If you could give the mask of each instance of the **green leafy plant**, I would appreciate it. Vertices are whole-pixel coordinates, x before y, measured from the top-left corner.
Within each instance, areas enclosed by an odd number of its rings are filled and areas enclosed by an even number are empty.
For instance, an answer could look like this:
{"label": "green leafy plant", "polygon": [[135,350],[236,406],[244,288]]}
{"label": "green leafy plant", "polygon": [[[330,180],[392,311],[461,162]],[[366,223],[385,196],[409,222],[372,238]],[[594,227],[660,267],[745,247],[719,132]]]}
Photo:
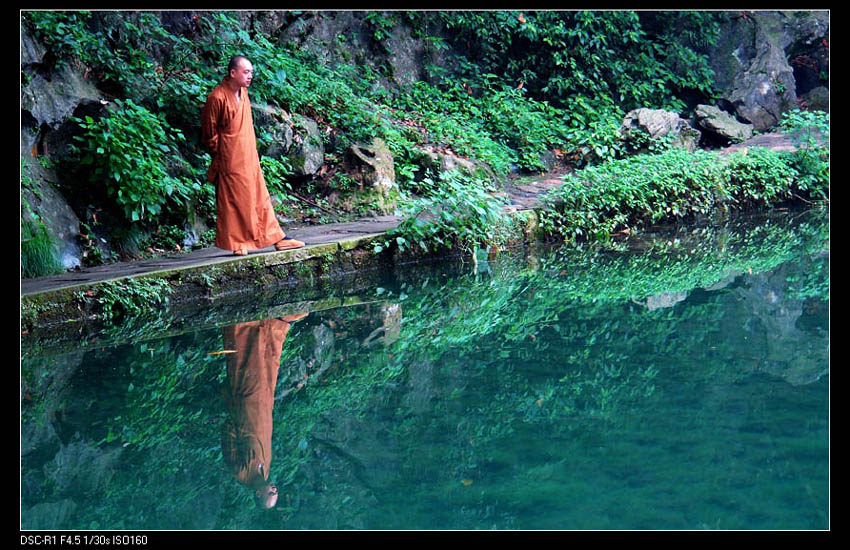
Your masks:
{"label": "green leafy plant", "polygon": [[143,278],[139,279],[130,279],[104,283],[98,287],[96,299],[101,309],[100,316],[104,319],[110,321],[123,317],[133,317],[148,313],[168,304],[171,288],[167,280],[152,278]]}
{"label": "green leafy plant", "polygon": [[174,225],[159,225],[150,237],[150,244],[152,247],[169,251],[178,250],[182,248],[186,236],[186,232],[182,227]]}
{"label": "green leafy plant", "polygon": [[292,175],[292,169],[287,159],[283,158],[279,159],[270,157],[263,156],[261,159],[261,167],[268,190],[273,195],[277,195],[279,199],[284,201],[293,200],[290,194],[293,190],[289,181]]}
{"label": "green leafy plant", "polygon": [[766,207],[792,196],[798,176],[798,171],[793,167],[790,156],[760,147],[752,147],[744,151],[733,153],[723,168],[722,177],[728,190],[740,206],[759,204]]}
{"label": "green leafy plant", "polygon": [[444,172],[438,182],[426,178],[421,184],[427,191],[422,197],[408,202],[404,209],[404,219],[397,227],[387,232],[387,238],[375,247],[376,253],[394,245],[403,251],[415,247],[427,252],[450,248],[456,248],[468,253],[473,251],[478,244],[499,244],[510,221],[503,208],[505,201],[487,190],[481,182],[457,172]]}
{"label": "green leafy plant", "polygon": [[371,11],[366,14],[364,19],[369,27],[372,31],[372,35],[376,42],[382,43],[387,38],[390,36],[390,31],[396,23],[395,16],[391,13]]}
{"label": "green leafy plant", "polygon": [[800,197],[798,193],[807,185],[796,165],[795,157],[791,154],[755,147],[731,154],[725,159],[713,152],[698,150],[691,153],[679,148],[664,148],[662,143],[655,153],[640,154],[595,166],[589,166],[564,177],[564,184],[550,192],[543,198],[542,223],[546,231],[572,239],[596,237],[605,240],[612,233],[642,224],[709,214],[722,203],[728,207],[742,209],[758,206],[767,207]]}
{"label": "green leafy plant", "polygon": [[86,26],[92,16],[90,11],[73,11],[46,10],[42,11],[22,11],[22,23],[31,29],[38,38],[55,51],[57,60],[69,60],[75,58],[85,61],[96,58],[96,52],[105,50],[96,36]]}
{"label": "green leafy plant", "polygon": [[89,116],[74,119],[83,131],[82,136],[74,136],[78,143],[73,149],[82,166],[90,167],[89,180],[96,185],[105,185],[107,193],[122,210],[127,220],[133,222],[155,219],[170,201],[178,203],[189,199],[202,186],[182,175],[171,175],[168,170],[168,163],[182,163],[177,148],[185,139],[181,131],[170,127],[161,114],[156,114],[128,99],[123,101],[115,99],[116,108],[105,117],[95,120]]}
{"label": "green leafy plant", "polygon": [[797,178],[797,184],[800,190],[812,197],[828,200],[829,196],[830,167],[829,162],[829,113],[820,111],[802,111],[797,109],[783,113],[779,126],[781,131],[792,135],[798,149],[793,155],[793,164],[799,174]]}

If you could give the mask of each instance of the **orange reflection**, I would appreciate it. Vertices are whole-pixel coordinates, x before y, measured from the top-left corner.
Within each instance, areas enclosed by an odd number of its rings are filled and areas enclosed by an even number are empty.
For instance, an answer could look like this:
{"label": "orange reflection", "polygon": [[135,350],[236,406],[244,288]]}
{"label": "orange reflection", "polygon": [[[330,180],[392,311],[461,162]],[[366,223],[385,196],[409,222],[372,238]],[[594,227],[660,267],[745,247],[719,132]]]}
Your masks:
{"label": "orange reflection", "polygon": [[271,439],[273,428],[273,416],[274,396],[283,344],[293,323],[308,314],[303,313],[284,317],[237,324],[223,328],[224,349],[236,351],[225,356],[227,367],[227,383],[224,388],[224,398],[229,414],[222,436],[222,453],[232,475],[239,483],[253,491],[256,502],[260,507],[271,508],[276,505],[278,494],[277,487],[268,478],[272,458]]}

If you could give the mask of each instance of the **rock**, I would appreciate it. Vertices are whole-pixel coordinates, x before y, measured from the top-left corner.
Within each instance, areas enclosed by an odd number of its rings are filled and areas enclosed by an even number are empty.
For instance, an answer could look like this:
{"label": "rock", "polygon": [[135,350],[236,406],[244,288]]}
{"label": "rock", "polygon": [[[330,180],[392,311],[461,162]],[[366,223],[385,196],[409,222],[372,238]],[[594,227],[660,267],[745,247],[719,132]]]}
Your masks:
{"label": "rock", "polygon": [[22,128],[21,147],[22,169],[22,177],[26,177],[33,183],[33,190],[23,187],[21,198],[39,217],[47,228],[57,247],[57,258],[65,269],[71,269],[81,265],[81,252],[77,239],[80,227],[80,221],[64,197],[49,183],[57,179],[52,169],[45,168],[32,154],[32,150],[35,146],[27,129]]}
{"label": "rock", "polygon": [[31,66],[41,64],[46,51],[43,45],[35,39],[22,27],[21,32],[21,64],[22,70]]}
{"label": "rock", "polygon": [[21,515],[21,528],[29,530],[59,530],[67,527],[68,521],[73,515],[78,505],[72,500],[67,498],[54,502],[44,502],[36,504],[30,508],[23,511]]}
{"label": "rock", "polygon": [[645,302],[637,302],[644,304],[649,311],[653,311],[659,309],[673,307],[678,303],[687,299],[688,295],[687,291],[679,291],[677,292],[664,292],[660,294],[646,297]]}
{"label": "rock", "polygon": [[100,108],[100,95],[94,84],[84,78],[82,74],[67,63],[58,72],[49,79],[39,74],[35,74],[21,92],[21,109],[31,115],[39,126],[45,125],[55,130],[61,125],[83,104],[92,104]]}
{"label": "rock", "polygon": [[289,152],[289,159],[294,172],[297,176],[309,176],[317,173],[324,163],[324,150],[323,139],[315,120],[296,114],[293,118],[294,127],[293,146]]}
{"label": "rock", "polygon": [[198,245],[203,234],[214,227],[208,226],[203,216],[199,215],[197,205],[191,202],[185,202],[185,219],[183,225],[185,233],[183,244],[183,248],[192,248]]}
{"label": "rock", "polygon": [[783,51],[768,42],[760,42],[757,55],[748,68],[740,76],[733,87],[724,96],[735,108],[738,115],[753,124],[754,130],[763,131],[772,127],[780,120],[782,113],[796,107],[796,95],[793,71],[787,62]]}
{"label": "rock", "polygon": [[739,142],[750,138],[753,134],[753,125],[738,122],[736,118],[715,106],[703,105],[698,105],[695,110],[695,115],[698,125],[707,130],[731,142]]}
{"label": "rock", "polygon": [[362,174],[364,183],[379,190],[385,195],[395,184],[394,160],[385,142],[379,138],[374,138],[369,145],[357,144],[350,146],[346,153],[346,163],[354,170]]}
{"label": "rock", "polygon": [[823,86],[818,86],[820,87],[813,88],[800,98],[805,106],[809,109],[829,112],[829,89]]}
{"label": "rock", "polygon": [[[282,28],[277,34],[279,41],[293,41],[299,48],[309,51],[321,62],[330,66],[345,65],[367,66],[382,76],[376,80],[376,86],[390,88],[407,85],[418,80],[427,80],[429,76],[428,66],[445,66],[449,57],[441,54],[440,50],[431,46],[429,41],[416,37],[413,27],[403,21],[400,12],[387,12],[387,20],[395,21],[392,25],[383,29],[383,37],[380,41],[376,40],[370,25],[366,20],[369,12],[351,11],[321,11],[309,16],[295,18],[294,22],[284,25],[285,21],[281,21]],[[441,34],[440,28],[430,28],[429,34]]]}
{"label": "rock", "polygon": [[79,439],[75,439],[66,445],[62,445],[52,460],[44,465],[44,471],[45,477],[53,482],[61,491],[70,490],[77,492],[84,493],[102,490],[106,487],[114,474],[123,448],[98,448],[93,443]]}
{"label": "rock", "polygon": [[285,110],[271,105],[261,104],[252,104],[252,112],[256,130],[258,134],[269,133],[272,142],[258,152],[262,155],[280,159],[288,154],[293,142],[293,119]]}
{"label": "rock", "polygon": [[680,118],[678,114],[663,110],[656,110],[645,108],[640,108],[629,112],[624,119],[619,129],[620,136],[627,141],[634,141],[639,143],[645,140],[647,134],[651,140],[655,140],[668,135],[672,135],[672,145],[692,152],[696,149],[701,138],[701,132],[689,124],[687,120]]}
{"label": "rock", "polygon": [[61,418],[68,407],[73,393],[72,380],[84,361],[85,350],[48,356],[25,357],[28,377],[21,376],[21,407],[22,413],[20,437],[20,451],[22,457],[49,449],[62,444],[57,429],[57,417]]}
{"label": "rock", "polygon": [[420,147],[419,150],[421,154],[419,160],[425,168],[437,173],[453,171],[458,171],[471,176],[494,180],[497,179],[489,166],[482,162],[478,162],[458,156],[454,154],[442,151],[429,147]]}

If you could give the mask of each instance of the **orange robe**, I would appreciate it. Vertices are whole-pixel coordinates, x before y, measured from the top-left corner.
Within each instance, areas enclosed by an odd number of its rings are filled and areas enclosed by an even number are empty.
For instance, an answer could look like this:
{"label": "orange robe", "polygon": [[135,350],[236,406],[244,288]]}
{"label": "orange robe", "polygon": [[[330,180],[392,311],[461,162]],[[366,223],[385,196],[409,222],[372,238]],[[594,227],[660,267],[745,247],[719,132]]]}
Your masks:
{"label": "orange robe", "polygon": [[202,141],[213,157],[208,173],[208,181],[215,184],[217,209],[216,247],[228,250],[265,248],[283,239],[285,235],[276,218],[260,166],[250,102],[246,88],[241,88],[241,100],[237,100],[236,96],[226,84],[230,77],[226,77],[209,95],[202,113]]}
{"label": "orange robe", "polygon": [[224,397],[229,413],[229,418],[222,435],[222,452],[234,478],[245,486],[254,486],[260,479],[260,464],[262,464],[262,479],[267,481],[272,457],[271,445],[272,441],[274,396],[283,344],[291,325],[278,319],[268,319],[263,321],[243,323],[222,328],[225,349],[236,350],[236,353],[226,355],[228,383]]}

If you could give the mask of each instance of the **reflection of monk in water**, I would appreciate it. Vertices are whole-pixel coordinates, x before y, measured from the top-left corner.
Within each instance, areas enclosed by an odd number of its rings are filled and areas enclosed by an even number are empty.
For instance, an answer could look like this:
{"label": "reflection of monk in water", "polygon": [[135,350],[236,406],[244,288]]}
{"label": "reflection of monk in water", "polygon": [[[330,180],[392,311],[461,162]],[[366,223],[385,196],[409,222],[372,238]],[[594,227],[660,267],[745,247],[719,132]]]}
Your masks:
{"label": "reflection of monk in water", "polygon": [[226,356],[228,385],[224,389],[224,397],[229,413],[229,419],[224,428],[222,442],[222,454],[236,480],[253,491],[257,504],[265,508],[272,508],[277,502],[277,487],[268,480],[271,455],[272,417],[275,391],[283,343],[293,322],[308,315],[304,313],[276,319],[243,323],[223,328],[224,348],[237,351]]}

